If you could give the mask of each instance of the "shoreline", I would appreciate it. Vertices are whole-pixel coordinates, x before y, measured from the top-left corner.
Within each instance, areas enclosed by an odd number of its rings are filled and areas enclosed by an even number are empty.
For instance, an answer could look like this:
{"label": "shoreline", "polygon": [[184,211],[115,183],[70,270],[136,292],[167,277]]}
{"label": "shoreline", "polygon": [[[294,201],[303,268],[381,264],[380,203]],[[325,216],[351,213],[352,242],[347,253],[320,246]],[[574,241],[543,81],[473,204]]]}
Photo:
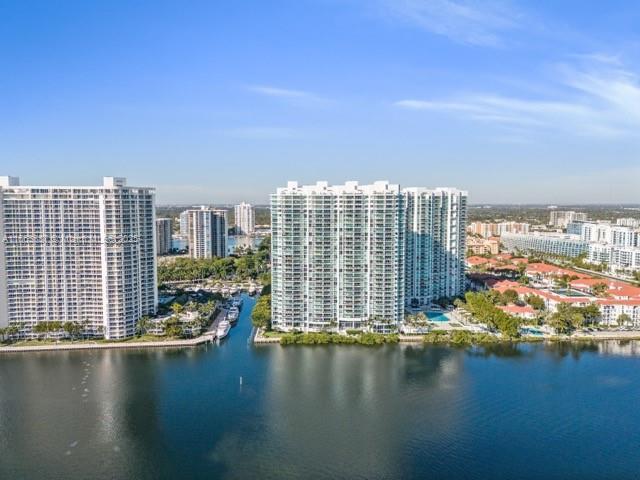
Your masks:
{"label": "shoreline", "polygon": [[133,341],[97,343],[70,343],[46,344],[42,345],[4,346],[0,347],[0,354],[5,353],[49,352],[54,351],[96,350],[111,349],[130,349],[153,348],[182,348],[195,347],[212,341],[211,335],[202,335],[192,339],[183,339],[159,341],[153,341],[137,342]]}
{"label": "shoreline", "polygon": [[[137,342],[133,341],[96,343],[66,343],[39,345],[17,346],[0,346],[0,354],[15,353],[44,352],[120,349],[173,348],[189,348],[196,347],[212,342],[212,337],[209,333],[192,339],[186,339]],[[487,345],[505,343],[577,342],[604,341],[640,341],[640,331],[631,331],[627,332],[604,332],[594,335],[551,336],[537,337],[523,337],[519,339],[508,339],[496,338],[490,342],[473,342],[469,345]],[[441,343],[431,342],[425,342],[424,335],[415,336],[399,335],[397,344],[448,345],[453,343],[445,341]],[[261,330],[253,331],[251,340],[254,345],[280,345],[280,336],[264,337]]]}
{"label": "shoreline", "polygon": [[[640,341],[640,331],[627,331],[625,332],[595,332],[589,335],[555,335],[533,336],[524,336],[514,339],[508,339],[496,337],[490,342],[473,342],[469,345],[487,345],[503,343],[532,343],[555,342],[578,342],[601,341],[629,341],[636,340]],[[409,344],[442,345],[455,344],[448,341],[443,341],[442,343],[425,341],[425,335],[398,335],[398,339],[397,344]],[[256,345],[280,345],[281,335],[265,337],[261,329],[258,329],[253,335],[252,343]]]}

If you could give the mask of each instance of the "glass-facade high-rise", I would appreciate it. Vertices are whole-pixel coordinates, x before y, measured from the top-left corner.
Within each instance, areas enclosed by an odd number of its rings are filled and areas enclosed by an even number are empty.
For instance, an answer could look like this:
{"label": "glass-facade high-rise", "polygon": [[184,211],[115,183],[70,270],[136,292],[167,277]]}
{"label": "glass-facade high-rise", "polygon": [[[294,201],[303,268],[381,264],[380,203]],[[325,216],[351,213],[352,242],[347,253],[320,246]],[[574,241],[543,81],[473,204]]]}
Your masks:
{"label": "glass-facade high-rise", "polygon": [[362,186],[355,182],[348,182],[344,185],[330,187],[325,181],[304,187],[290,181],[287,187],[279,189],[271,198],[272,232],[272,320],[274,327],[286,330],[323,330],[368,329],[376,331],[391,331],[403,318],[406,304],[428,305],[432,301],[444,296],[451,297],[462,293],[464,286],[464,246],[467,193],[452,189],[412,189],[400,190],[400,186],[382,182]]}

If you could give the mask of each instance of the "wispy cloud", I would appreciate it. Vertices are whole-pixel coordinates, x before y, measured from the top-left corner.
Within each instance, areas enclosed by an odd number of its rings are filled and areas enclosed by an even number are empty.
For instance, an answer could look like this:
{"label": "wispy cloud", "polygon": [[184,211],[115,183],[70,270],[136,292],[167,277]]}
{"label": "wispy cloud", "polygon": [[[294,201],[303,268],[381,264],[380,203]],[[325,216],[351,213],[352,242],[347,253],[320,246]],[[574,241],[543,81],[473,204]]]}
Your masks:
{"label": "wispy cloud", "polygon": [[471,45],[491,47],[499,47],[505,45],[500,35],[506,31],[519,28],[522,15],[504,1],[492,0],[469,1],[465,0],[381,0],[384,12],[392,17],[415,25],[432,33],[445,36],[456,42]]}
{"label": "wispy cloud", "polygon": [[266,140],[289,139],[299,136],[296,130],[286,127],[270,127],[261,126],[257,127],[244,127],[225,130],[223,133],[227,136],[244,139]]}
{"label": "wispy cloud", "polygon": [[308,91],[284,88],[262,85],[252,85],[247,87],[248,90],[259,95],[281,99],[297,105],[325,105],[331,102],[327,99]]}
{"label": "wispy cloud", "polygon": [[406,109],[441,112],[478,121],[490,122],[508,127],[517,127],[529,132],[543,130],[602,137],[639,136],[640,122],[640,84],[636,75],[622,68],[615,68],[608,62],[591,62],[590,68],[578,68],[565,65],[558,68],[556,73],[563,92],[562,99],[548,99],[513,97],[494,94],[474,94],[435,100],[406,99],[395,102],[395,106]]}

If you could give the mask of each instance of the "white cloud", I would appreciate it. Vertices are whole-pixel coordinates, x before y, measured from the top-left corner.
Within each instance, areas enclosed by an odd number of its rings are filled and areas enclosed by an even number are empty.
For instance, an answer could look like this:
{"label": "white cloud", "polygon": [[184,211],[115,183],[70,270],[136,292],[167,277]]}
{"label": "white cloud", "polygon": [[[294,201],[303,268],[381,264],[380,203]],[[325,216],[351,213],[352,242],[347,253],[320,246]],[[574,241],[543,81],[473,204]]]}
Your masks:
{"label": "white cloud", "polygon": [[326,105],[331,102],[329,100],[310,92],[301,90],[289,89],[271,86],[261,85],[253,85],[246,88],[252,92],[264,96],[281,99],[297,105],[312,106]]}
{"label": "white cloud", "polygon": [[420,27],[432,33],[445,36],[457,42],[472,45],[494,47],[503,46],[502,32],[520,27],[522,15],[514,11],[506,2],[497,0],[485,0],[472,2],[465,0],[382,0],[382,4],[385,14]]}
{"label": "white cloud", "polygon": [[497,94],[472,94],[441,100],[406,99],[395,102],[395,106],[407,109],[442,112],[478,121],[488,122],[510,127],[520,127],[528,131],[543,130],[600,137],[639,136],[640,122],[640,84],[636,75],[629,71],[599,62],[585,69],[563,66],[558,69],[559,86],[564,90],[563,99],[539,99],[511,97]]}
{"label": "white cloud", "polygon": [[308,92],[297,90],[287,89],[275,87],[267,86],[259,86],[253,86],[247,87],[253,92],[268,96],[290,98],[304,98],[315,97],[314,95]]}

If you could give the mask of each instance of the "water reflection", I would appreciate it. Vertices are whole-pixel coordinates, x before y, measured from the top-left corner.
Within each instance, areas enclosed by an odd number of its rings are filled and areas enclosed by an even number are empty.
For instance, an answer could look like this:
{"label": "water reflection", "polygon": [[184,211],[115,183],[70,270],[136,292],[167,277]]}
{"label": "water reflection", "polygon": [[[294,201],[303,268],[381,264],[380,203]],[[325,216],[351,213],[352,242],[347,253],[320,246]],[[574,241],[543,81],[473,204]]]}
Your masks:
{"label": "water reflection", "polygon": [[1,356],[0,370],[0,478],[132,478],[141,479],[172,478],[462,478],[466,479],[521,478],[634,478],[640,469],[637,447],[640,442],[640,412],[628,407],[640,398],[637,368],[638,342],[499,344],[460,350],[438,346],[388,346],[371,348],[356,346],[247,346],[251,299],[247,299],[238,325],[220,346],[181,350],[110,351]]}
{"label": "water reflection", "polygon": [[[251,472],[260,471],[262,477],[304,478],[309,472],[317,472],[320,476],[349,478],[370,476],[371,471],[379,478],[401,477],[404,467],[402,461],[409,444],[404,441],[416,432],[428,432],[435,437],[456,435],[456,397],[462,395],[462,352],[444,348],[424,348],[388,346],[369,350],[362,347],[269,347],[269,368],[264,403],[266,429],[260,435],[248,438],[242,450],[238,449],[239,436],[233,435],[221,443],[213,454],[217,461],[233,467],[234,476],[250,478]],[[415,418],[416,411],[432,412],[437,410],[439,414]],[[245,450],[253,452],[251,456],[241,456]]]}

